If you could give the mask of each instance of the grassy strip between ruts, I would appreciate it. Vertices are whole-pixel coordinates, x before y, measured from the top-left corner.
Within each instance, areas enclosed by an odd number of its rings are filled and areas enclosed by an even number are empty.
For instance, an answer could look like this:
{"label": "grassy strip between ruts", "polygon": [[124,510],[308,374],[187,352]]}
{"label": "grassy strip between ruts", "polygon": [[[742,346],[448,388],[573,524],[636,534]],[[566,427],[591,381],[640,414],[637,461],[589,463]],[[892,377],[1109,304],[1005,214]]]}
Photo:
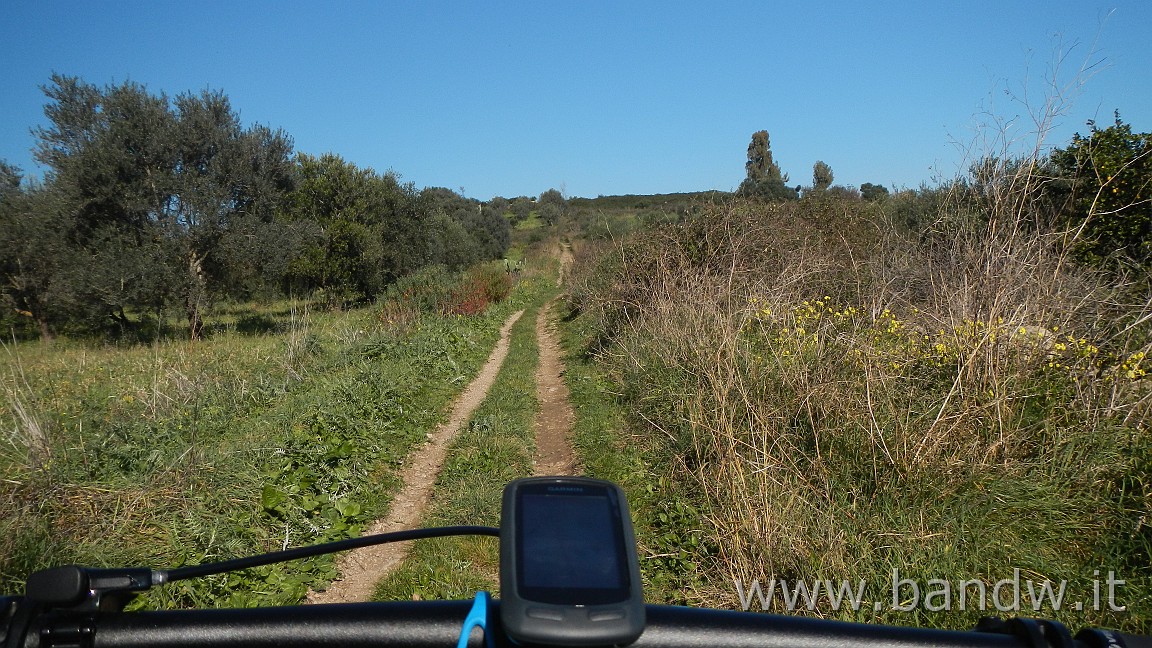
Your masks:
{"label": "grassy strip between ruts", "polygon": [[[698,603],[703,599],[699,591],[707,586],[698,557],[705,554],[697,506],[648,460],[639,438],[628,433],[622,409],[615,401],[612,389],[594,363],[570,351],[578,347],[580,321],[560,327],[568,354],[565,374],[576,415],[573,443],[588,476],[612,480],[622,485],[629,497],[640,550],[646,600],[659,603]],[[538,409],[533,379],[539,358],[532,325],[544,297],[533,304],[512,330],[510,353],[493,388],[467,429],[461,432],[438,479],[432,508],[424,521],[425,526],[465,524],[499,525],[500,494],[507,481],[531,474],[531,459],[534,448],[532,420]],[[469,598],[478,590],[498,591],[498,542],[484,536],[417,541],[404,564],[377,586],[375,600]]]}
{"label": "grassy strip between ruts", "polygon": [[[511,332],[509,353],[494,385],[468,425],[453,443],[436,483],[432,504],[423,522],[426,527],[453,525],[498,525],[502,488],[508,481],[531,474],[535,445],[533,421],[538,409],[534,379],[539,356],[534,327],[539,308],[551,295],[551,291],[540,288]],[[496,591],[498,587],[498,542],[492,537],[452,537],[415,542],[405,562],[379,584],[374,596],[376,600],[416,599],[468,599],[478,590]]]}

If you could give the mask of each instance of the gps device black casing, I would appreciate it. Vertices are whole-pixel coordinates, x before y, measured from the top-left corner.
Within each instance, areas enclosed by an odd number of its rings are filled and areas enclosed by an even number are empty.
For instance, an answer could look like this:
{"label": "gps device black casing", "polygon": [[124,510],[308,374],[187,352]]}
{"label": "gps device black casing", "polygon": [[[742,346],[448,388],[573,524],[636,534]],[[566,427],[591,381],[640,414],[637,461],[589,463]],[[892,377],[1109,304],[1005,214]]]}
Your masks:
{"label": "gps device black casing", "polygon": [[644,631],[645,613],[634,534],[624,492],[612,482],[581,477],[538,477],[515,480],[504,487],[500,529],[500,597],[501,621],[508,636],[518,643],[572,646],[602,646],[632,643]]}

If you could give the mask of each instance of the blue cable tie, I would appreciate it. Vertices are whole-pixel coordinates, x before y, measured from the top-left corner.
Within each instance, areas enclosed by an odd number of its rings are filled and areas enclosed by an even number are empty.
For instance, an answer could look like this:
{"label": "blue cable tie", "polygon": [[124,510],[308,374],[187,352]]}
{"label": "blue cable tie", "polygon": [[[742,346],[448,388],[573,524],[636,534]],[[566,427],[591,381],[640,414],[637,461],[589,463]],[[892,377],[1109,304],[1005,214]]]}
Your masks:
{"label": "blue cable tie", "polygon": [[487,648],[494,648],[494,641],[486,626],[490,596],[485,590],[476,593],[473,604],[465,619],[456,648],[466,648],[473,629],[479,627],[484,633]]}

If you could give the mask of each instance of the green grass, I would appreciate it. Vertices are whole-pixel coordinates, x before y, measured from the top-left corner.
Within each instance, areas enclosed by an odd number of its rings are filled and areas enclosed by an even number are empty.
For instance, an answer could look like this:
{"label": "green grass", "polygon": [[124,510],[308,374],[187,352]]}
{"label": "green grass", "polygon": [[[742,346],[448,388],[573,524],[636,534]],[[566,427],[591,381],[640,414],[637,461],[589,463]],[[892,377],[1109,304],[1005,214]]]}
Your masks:
{"label": "green grass", "polygon": [[[621,483],[628,495],[637,532],[646,597],[649,602],[680,604],[701,603],[709,586],[702,573],[711,550],[706,547],[698,506],[668,473],[669,463],[660,461],[640,437],[632,435],[612,388],[596,364],[572,352],[579,347],[581,320],[562,326],[563,344],[568,351],[565,374],[576,416],[574,434],[575,449],[587,475]],[[511,352],[488,398],[454,444],[436,486],[432,509],[425,520],[425,526],[464,524],[498,525],[501,493],[505,482],[531,474],[531,458],[534,447],[531,426],[537,407],[534,379],[538,356],[533,326],[538,304],[529,309],[513,329]],[[380,583],[374,600],[441,599],[469,598],[478,590],[498,591],[498,543],[492,538],[449,538],[416,542],[403,566]]]}
{"label": "green grass", "polygon": [[[541,304],[550,297],[551,290],[540,284],[535,296],[511,331],[509,354],[488,396],[450,447],[446,461],[436,483],[431,507],[424,519],[423,526],[472,525],[499,526],[502,487],[511,480],[531,474],[535,445],[533,421],[538,409],[535,382],[539,353],[535,337],[535,319]],[[402,566],[383,580],[375,591],[374,600],[443,599],[469,599],[477,590],[498,591],[498,541],[490,537],[455,537],[415,542]]]}
{"label": "green grass", "polygon": [[624,489],[628,498],[634,523],[646,601],[652,604],[700,605],[710,602],[708,591],[713,587],[707,577],[713,551],[703,530],[700,502],[676,475],[677,462],[658,444],[638,433],[629,421],[620,388],[594,359],[584,353],[594,323],[590,317],[569,317],[561,329],[566,364],[564,377],[569,389],[575,414],[574,443],[588,476],[613,481]]}
{"label": "green grass", "polygon": [[[384,325],[375,309],[338,313],[287,308],[281,320],[260,310],[247,317],[260,319],[254,333],[241,326],[247,315],[236,313],[207,340],[197,343],[166,341],[149,346],[96,347],[77,342],[15,345],[0,360],[5,388],[0,405],[0,422],[14,433],[0,457],[0,591],[18,591],[30,570],[67,562],[104,566],[134,564],[160,568],[218,560],[355,535],[365,523],[382,515],[397,485],[397,467],[413,446],[436,426],[453,397],[469,382],[490,351],[504,319],[527,300],[522,289],[478,317],[421,316],[401,329]],[[325,558],[174,584],[147,594],[142,606],[263,605],[298,602],[307,588],[335,577],[332,559]]]}
{"label": "green grass", "polygon": [[520,231],[534,230],[545,226],[546,224],[538,215],[535,211],[529,213],[528,217],[515,224],[514,229]]}

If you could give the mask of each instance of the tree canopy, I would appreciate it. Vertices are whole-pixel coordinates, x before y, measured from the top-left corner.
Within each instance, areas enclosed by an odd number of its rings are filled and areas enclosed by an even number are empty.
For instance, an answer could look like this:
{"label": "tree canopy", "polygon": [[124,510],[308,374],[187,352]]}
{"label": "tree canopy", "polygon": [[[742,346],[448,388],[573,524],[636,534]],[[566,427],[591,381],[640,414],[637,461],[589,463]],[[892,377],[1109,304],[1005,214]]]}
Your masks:
{"label": "tree canopy", "polygon": [[1152,133],[1134,133],[1130,125],[1124,123],[1117,111],[1114,124],[1102,129],[1090,121],[1088,137],[1076,134],[1068,147],[1053,152],[1052,161],[1058,173],[1071,181],[1071,208],[1069,217],[1080,232],[1075,250],[1088,262],[1098,264],[1122,263],[1129,260],[1146,266],[1152,264]]}
{"label": "tree canopy", "polygon": [[[204,311],[212,295],[234,294],[260,281],[266,229],[295,178],[291,162],[292,142],[286,134],[259,125],[244,128],[226,96],[218,92],[185,93],[172,99],[131,82],[100,88],[74,77],[55,75],[44,89],[49,101],[44,111],[50,125],[38,129],[37,159],[50,168],[47,179],[59,210],[56,220],[75,259],[50,279],[58,298],[73,301],[92,319],[128,320],[127,310],[160,312],[177,303],[187,317],[192,338],[202,334]],[[43,209],[25,214],[34,220],[43,215]]]}
{"label": "tree canopy", "polygon": [[42,185],[22,187],[20,170],[0,160],[0,292],[6,321],[33,321],[44,338],[60,327],[138,329],[147,319],[157,327],[174,312],[186,318],[190,337],[203,335],[204,314],[214,300],[291,292],[320,293],[336,306],[372,299],[400,277],[431,263],[457,268],[502,256],[510,243],[509,224],[503,213],[443,189],[419,191],[393,173],[361,169],[335,155],[295,155],[288,134],[259,124],[245,126],[225,93],[207,90],[170,97],[131,82],[100,87],[71,76],[53,75],[45,88],[47,125],[34,130],[38,140],[34,156],[49,169]]}
{"label": "tree canopy", "polygon": [[827,189],[832,185],[834,177],[831,167],[822,161],[818,161],[814,164],[813,171],[813,189],[817,191],[822,191]]}
{"label": "tree canopy", "polygon": [[759,197],[775,201],[795,199],[799,196],[796,191],[786,185],[788,178],[786,174],[782,174],[779,166],[773,161],[768,132],[763,130],[754,133],[747,150],[746,177],[737,191],[742,196]]}
{"label": "tree canopy", "polygon": [[889,192],[887,188],[882,185],[865,182],[860,186],[859,190],[864,200],[871,202],[877,202],[882,201],[889,197]]}

